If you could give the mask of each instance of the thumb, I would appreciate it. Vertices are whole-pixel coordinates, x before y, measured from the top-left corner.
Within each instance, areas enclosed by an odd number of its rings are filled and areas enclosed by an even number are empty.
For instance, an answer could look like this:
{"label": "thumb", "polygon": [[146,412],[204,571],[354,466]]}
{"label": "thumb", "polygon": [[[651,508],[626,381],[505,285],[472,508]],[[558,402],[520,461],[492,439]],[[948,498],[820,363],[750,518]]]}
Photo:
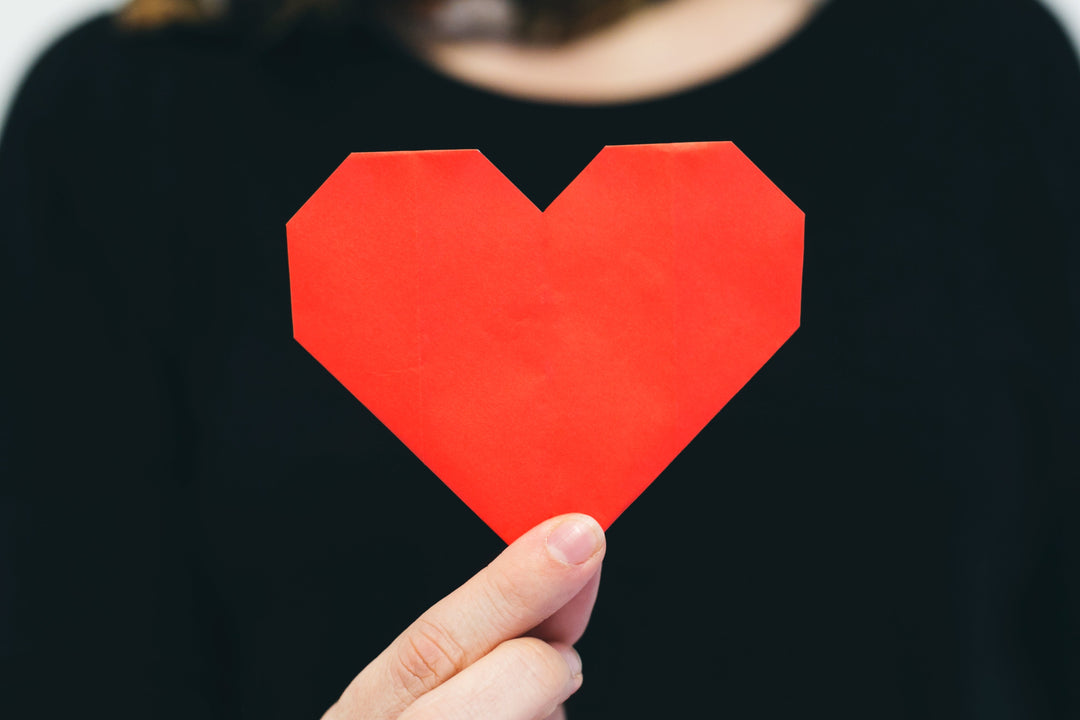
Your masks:
{"label": "thumb", "polygon": [[436,688],[504,642],[527,633],[574,599],[597,573],[606,547],[602,530],[596,521],[587,515],[573,514],[556,517],[535,527],[509,546],[487,567],[420,616],[354,680],[338,703],[340,709],[357,708],[356,717],[395,717],[418,698]]}

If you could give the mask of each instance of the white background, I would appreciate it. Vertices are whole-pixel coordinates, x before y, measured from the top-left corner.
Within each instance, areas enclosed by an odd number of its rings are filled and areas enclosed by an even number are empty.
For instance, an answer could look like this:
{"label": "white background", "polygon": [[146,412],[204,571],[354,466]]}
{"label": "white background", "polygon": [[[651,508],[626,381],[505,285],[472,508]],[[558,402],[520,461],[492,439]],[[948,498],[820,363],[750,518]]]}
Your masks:
{"label": "white background", "polygon": [[[49,42],[74,24],[91,15],[117,6],[117,0],[0,0],[0,118],[6,117],[9,102],[29,64]],[[1080,0],[1045,0],[1067,27],[1076,45],[1080,48]]]}

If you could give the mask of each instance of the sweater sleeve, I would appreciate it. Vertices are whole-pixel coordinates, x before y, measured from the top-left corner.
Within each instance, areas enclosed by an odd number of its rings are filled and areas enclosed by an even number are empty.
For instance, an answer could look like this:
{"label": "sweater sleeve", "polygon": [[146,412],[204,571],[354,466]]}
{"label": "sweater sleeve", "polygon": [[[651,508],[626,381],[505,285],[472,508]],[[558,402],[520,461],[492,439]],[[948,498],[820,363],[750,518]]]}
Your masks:
{"label": "sweater sleeve", "polygon": [[175,461],[173,416],[167,356],[159,340],[132,321],[125,277],[113,236],[86,212],[87,195],[80,151],[96,141],[90,76],[114,33],[110,22],[102,18],[77,30],[50,49],[30,72],[7,120],[0,148],[0,198],[4,348],[6,362],[0,408],[0,575],[0,672],[5,690],[0,695],[1,717],[58,716],[156,717],[165,651],[162,643],[163,485]]}

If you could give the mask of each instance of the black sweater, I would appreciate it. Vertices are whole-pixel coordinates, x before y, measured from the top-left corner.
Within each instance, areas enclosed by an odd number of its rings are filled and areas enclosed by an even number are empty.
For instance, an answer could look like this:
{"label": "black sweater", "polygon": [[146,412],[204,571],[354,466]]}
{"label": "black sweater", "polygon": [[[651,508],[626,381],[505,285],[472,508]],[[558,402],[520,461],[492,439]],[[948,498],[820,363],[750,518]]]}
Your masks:
{"label": "black sweater", "polygon": [[0,717],[315,718],[406,623],[500,552],[502,543],[292,338],[284,223],[350,151],[478,147],[540,206],[550,202],[603,145],[733,139],[807,216],[802,328],[611,528],[600,598],[582,650],[587,683],[570,705],[572,718],[1080,718],[1080,532],[1078,394],[1080,327],[1080,70],[1065,37],[1040,8],[1024,0],[834,1],[787,45],[732,77],[663,100],[578,109],[508,100],[444,79],[374,35],[306,24],[269,41],[229,26],[128,34],[99,18],[61,40],[36,65],[13,108],[0,149],[4,380],[0,501]]}

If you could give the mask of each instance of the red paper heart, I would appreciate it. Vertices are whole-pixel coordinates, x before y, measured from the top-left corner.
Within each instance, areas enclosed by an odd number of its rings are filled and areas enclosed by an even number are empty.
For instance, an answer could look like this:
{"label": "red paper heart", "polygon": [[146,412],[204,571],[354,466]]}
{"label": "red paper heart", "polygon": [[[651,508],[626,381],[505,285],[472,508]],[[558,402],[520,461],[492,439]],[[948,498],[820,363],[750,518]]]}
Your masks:
{"label": "red paper heart", "polygon": [[287,225],[295,338],[508,543],[546,517],[572,511],[592,514],[605,528],[640,494],[799,326],[803,214],[730,142],[607,147],[543,213],[476,150],[354,154],[345,161]]}

